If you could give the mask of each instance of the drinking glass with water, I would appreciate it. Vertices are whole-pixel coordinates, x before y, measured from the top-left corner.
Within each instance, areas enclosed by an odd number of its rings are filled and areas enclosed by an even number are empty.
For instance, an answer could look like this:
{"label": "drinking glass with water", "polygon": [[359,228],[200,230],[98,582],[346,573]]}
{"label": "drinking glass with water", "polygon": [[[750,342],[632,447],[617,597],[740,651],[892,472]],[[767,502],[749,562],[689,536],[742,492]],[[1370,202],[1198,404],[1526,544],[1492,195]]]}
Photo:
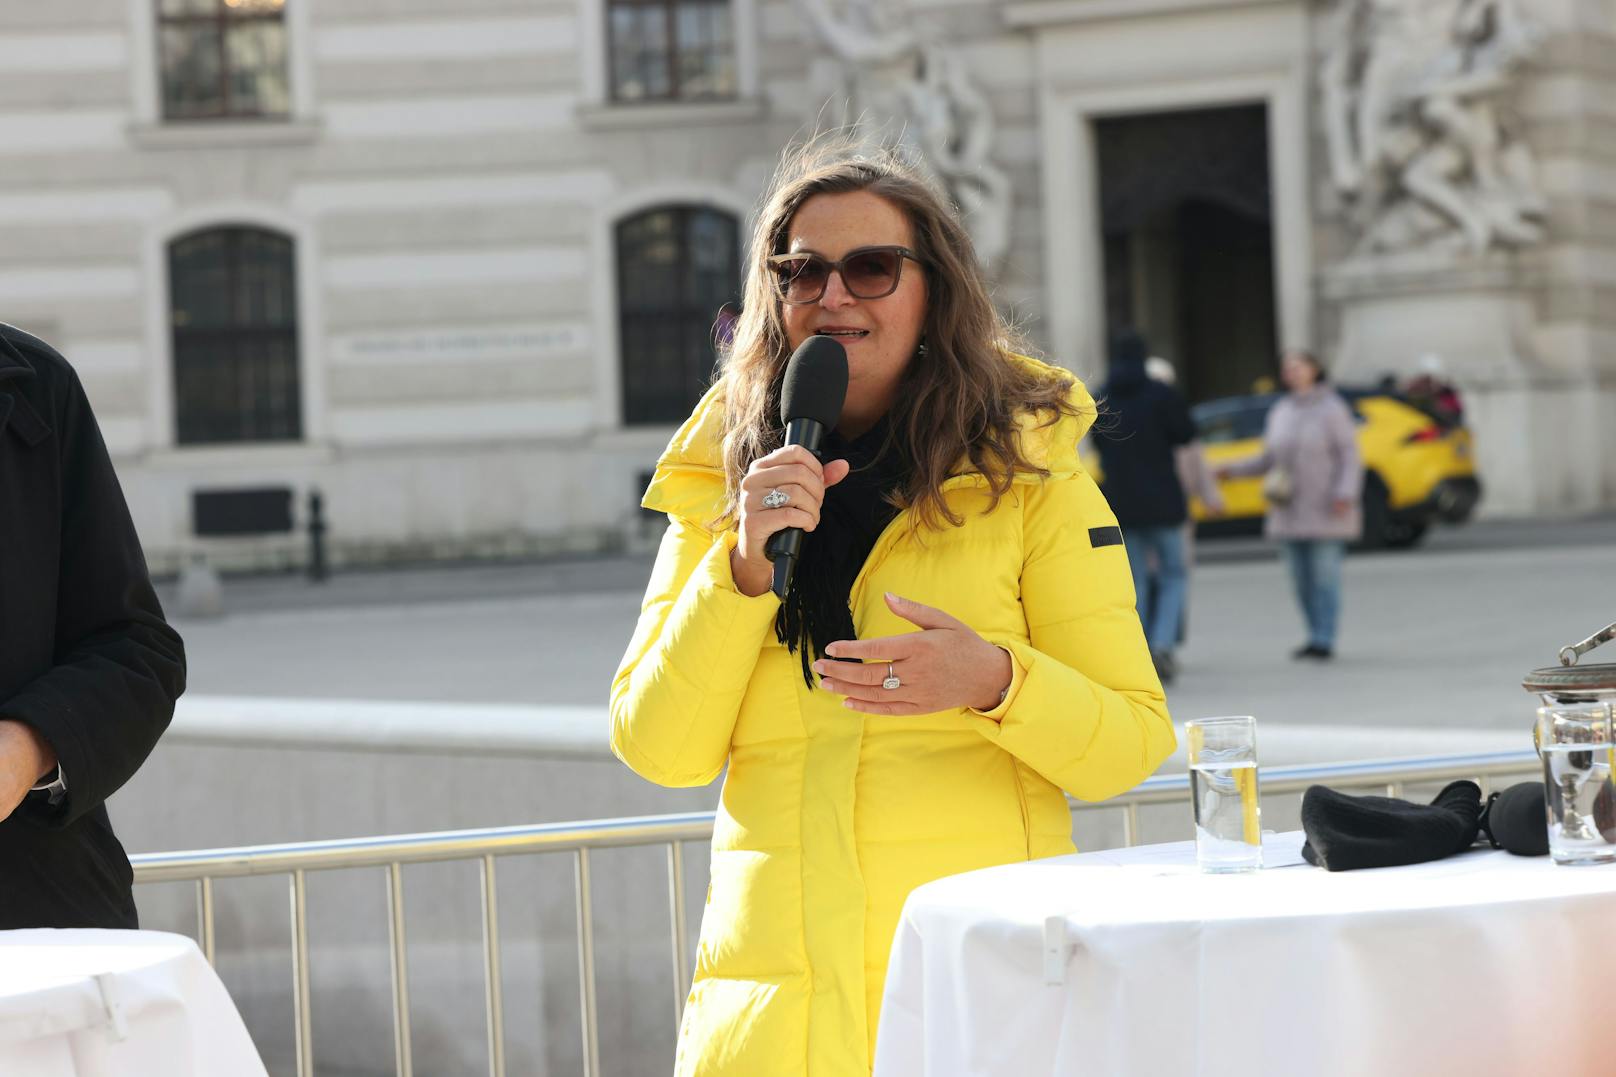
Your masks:
{"label": "drinking glass with water", "polygon": [[1538,740],[1544,771],[1549,844],[1553,860],[1558,864],[1589,864],[1616,861],[1616,783],[1613,779],[1613,754],[1616,750],[1616,737],[1612,737],[1613,708],[1609,702],[1549,706],[1538,710]]}
{"label": "drinking glass with water", "polygon": [[1255,721],[1250,715],[1191,720],[1185,724],[1196,832],[1197,861],[1202,871],[1214,873],[1250,872],[1262,867],[1262,854]]}

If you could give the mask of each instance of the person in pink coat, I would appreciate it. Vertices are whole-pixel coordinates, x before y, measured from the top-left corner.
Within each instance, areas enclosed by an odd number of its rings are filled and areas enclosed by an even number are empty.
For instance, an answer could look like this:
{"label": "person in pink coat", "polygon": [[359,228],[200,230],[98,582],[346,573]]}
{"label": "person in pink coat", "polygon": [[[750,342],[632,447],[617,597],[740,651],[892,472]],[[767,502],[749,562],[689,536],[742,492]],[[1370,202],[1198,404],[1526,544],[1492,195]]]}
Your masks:
{"label": "person in pink coat", "polygon": [[1297,658],[1327,660],[1333,656],[1341,601],[1341,570],[1347,542],[1358,538],[1362,530],[1361,503],[1363,468],[1357,445],[1355,421],[1350,407],[1327,382],[1324,368],[1315,355],[1296,349],[1281,357],[1281,378],[1289,392],[1268,412],[1261,453],[1217,469],[1220,476],[1265,476],[1264,490],[1269,502],[1263,533],[1283,546],[1309,638],[1293,655]]}

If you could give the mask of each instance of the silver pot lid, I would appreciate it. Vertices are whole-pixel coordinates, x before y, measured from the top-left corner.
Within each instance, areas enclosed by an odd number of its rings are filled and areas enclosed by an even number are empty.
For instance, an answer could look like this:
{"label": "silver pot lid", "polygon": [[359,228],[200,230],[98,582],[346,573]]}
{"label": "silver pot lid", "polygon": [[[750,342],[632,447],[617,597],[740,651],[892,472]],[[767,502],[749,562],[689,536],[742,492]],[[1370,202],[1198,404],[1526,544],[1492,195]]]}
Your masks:
{"label": "silver pot lid", "polygon": [[1616,664],[1593,664],[1574,668],[1546,667],[1535,670],[1526,675],[1522,683],[1527,692],[1543,695],[1592,695],[1596,694],[1616,696]]}
{"label": "silver pot lid", "polygon": [[1578,660],[1582,655],[1606,642],[1616,638],[1616,624],[1612,624],[1577,644],[1562,648],[1559,654],[1560,666],[1535,669],[1522,680],[1523,688],[1530,693],[1559,696],[1607,694],[1616,695],[1616,663],[1577,665]]}

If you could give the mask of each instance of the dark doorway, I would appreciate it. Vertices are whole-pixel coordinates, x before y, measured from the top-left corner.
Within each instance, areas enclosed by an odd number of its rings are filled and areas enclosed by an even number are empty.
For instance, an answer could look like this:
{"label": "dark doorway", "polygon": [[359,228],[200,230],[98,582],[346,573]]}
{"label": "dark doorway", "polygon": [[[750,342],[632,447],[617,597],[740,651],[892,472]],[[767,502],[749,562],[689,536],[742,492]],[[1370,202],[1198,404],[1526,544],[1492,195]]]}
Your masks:
{"label": "dark doorway", "polygon": [[1143,332],[1153,351],[1175,366],[1181,388],[1192,402],[1251,392],[1256,381],[1275,374],[1277,339],[1266,109],[1262,104],[1101,119],[1094,124],[1099,164],[1107,330],[1131,327]]}

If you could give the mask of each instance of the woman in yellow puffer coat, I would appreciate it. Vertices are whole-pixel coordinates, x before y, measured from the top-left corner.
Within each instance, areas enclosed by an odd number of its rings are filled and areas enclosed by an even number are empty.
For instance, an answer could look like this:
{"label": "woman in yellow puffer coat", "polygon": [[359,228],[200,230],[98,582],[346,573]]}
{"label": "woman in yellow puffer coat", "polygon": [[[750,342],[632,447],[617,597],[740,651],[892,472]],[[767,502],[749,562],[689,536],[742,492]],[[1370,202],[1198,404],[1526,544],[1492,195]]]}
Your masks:
{"label": "woman in yellow puffer coat", "polygon": [[[1066,793],[1090,801],[1117,795],[1147,777],[1174,748],[1174,734],[1136,613],[1129,568],[1113,514],[1077,459],[1076,444],[1094,416],[1093,400],[1069,374],[1016,355],[980,278],[968,235],[935,189],[894,158],[823,147],[798,151],[782,170],[756,224],[741,316],[721,376],[662,454],[643,505],[670,516],[635,632],[611,687],[612,750],[642,777],[667,786],[703,786],[726,770],[712,844],[711,881],[676,1060],[677,1075],[845,1077],[869,1072],[890,942],[906,897],[916,885],[957,872],[1074,851]],[[818,459],[783,442],[777,411],[785,360],[814,333],[835,335],[847,348],[850,378],[842,419]],[[788,525],[809,531],[787,601],[774,597],[763,543]]]}

